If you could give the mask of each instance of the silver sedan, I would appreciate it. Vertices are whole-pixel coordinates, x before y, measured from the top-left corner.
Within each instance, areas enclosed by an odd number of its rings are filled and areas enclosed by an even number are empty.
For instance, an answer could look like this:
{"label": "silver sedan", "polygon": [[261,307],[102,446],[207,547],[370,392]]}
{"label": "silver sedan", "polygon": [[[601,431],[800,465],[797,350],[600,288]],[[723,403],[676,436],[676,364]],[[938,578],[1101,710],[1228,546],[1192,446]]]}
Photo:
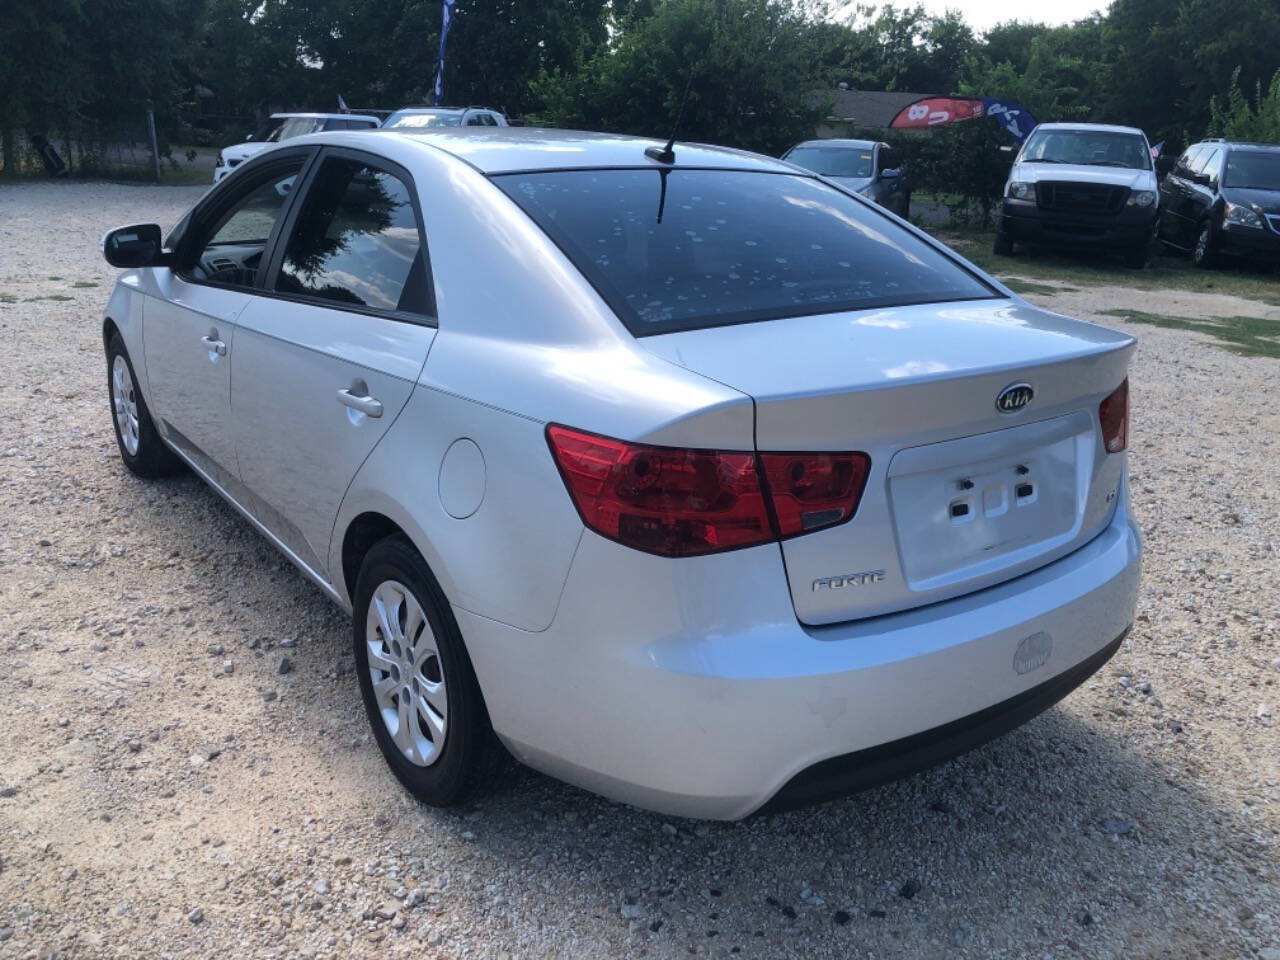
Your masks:
{"label": "silver sedan", "polygon": [[1126,492],[1129,336],[1039,310],[912,226],[796,166],[739,151],[519,127],[435,132],[320,133],[266,149],[218,183],[165,238],[153,223],[120,228],[103,238],[106,259],[123,270],[102,321],[113,420],[124,466],[147,478],[186,468],[203,478],[334,601],[352,612],[355,667],[376,740],[398,780],[423,801],[447,806],[470,796],[506,756],[622,801],[689,817],[734,818],[860,789],[953,755],[1032,717],[1080,684],[1115,652],[1133,619],[1141,551]]}

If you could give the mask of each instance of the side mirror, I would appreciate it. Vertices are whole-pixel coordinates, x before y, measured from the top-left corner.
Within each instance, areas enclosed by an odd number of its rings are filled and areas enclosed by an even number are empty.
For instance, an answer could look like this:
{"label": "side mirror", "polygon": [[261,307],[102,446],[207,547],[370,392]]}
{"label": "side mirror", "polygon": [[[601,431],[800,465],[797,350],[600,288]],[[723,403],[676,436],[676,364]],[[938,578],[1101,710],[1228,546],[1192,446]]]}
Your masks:
{"label": "side mirror", "polygon": [[899,170],[895,168],[885,169],[880,171],[879,178],[885,180],[890,180],[899,178],[900,174]]}
{"label": "side mirror", "polygon": [[102,240],[102,248],[105,259],[113,267],[125,269],[164,265],[169,261],[163,249],[161,229],[157,224],[140,224],[116,228],[106,233]]}
{"label": "side mirror", "polygon": [[1205,173],[1194,173],[1192,177],[1193,182],[1199,185],[1209,185],[1211,182],[1209,175]]}

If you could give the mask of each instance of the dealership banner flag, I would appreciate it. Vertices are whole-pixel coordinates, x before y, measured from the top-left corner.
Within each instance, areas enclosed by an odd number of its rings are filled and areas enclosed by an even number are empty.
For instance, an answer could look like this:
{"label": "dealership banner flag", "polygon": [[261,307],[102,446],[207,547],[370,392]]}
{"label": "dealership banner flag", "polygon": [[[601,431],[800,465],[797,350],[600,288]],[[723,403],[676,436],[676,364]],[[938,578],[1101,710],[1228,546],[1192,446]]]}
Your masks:
{"label": "dealership banner flag", "polygon": [[443,0],[442,9],[442,22],[438,58],[438,62],[433,94],[433,105],[439,105],[443,99],[443,74],[447,39],[454,11],[455,0]]}
{"label": "dealership banner flag", "polygon": [[1037,123],[1027,110],[1016,103],[995,98],[928,97],[914,102],[903,108],[890,124],[891,129],[921,129],[948,125],[959,122],[986,117],[994,119],[1008,132],[1019,141],[1024,140]]}

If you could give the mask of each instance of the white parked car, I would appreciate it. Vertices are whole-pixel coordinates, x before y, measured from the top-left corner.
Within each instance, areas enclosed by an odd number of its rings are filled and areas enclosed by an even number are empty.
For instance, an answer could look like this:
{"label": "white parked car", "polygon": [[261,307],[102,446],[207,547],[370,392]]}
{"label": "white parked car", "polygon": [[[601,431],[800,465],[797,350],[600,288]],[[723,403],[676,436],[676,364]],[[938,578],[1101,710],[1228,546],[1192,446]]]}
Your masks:
{"label": "white parked car", "polygon": [[273,113],[265,126],[242,142],[221,149],[215,161],[213,183],[218,182],[240,164],[270,144],[321,131],[357,130],[377,128],[381,122],[377,116],[362,114],[340,113]]}
{"label": "white parked car", "polygon": [[382,124],[383,128],[395,128],[405,131],[467,126],[505,127],[509,125],[507,117],[500,111],[489,107],[407,107],[390,114]]}
{"label": "white parked car", "polygon": [[333,600],[352,612],[355,668],[377,743],[400,782],[428,804],[456,804],[476,788],[503,746],[526,764],[616,799],[679,815],[728,819],[860,789],[963,751],[1037,714],[1085,680],[1115,652],[1133,620],[1141,550],[1126,491],[1130,336],[1037,309],[917,229],[791,165],[743,152],[604,135],[515,128],[425,135],[326,133],[271,147],[201,199],[162,243],[158,225],[119,228],[103,237],[106,257],[124,271],[106,307],[103,330],[115,431],[125,466],[146,478],[188,466],[230,502]]}
{"label": "white parked car", "polygon": [[1143,132],[1137,128],[1083,123],[1044,123],[1036,127],[1019,150],[1007,180],[994,243],[995,254],[1012,255],[1018,242],[1076,249],[1104,249],[1118,252],[1129,266],[1140,267],[1146,265],[1159,211],[1158,185],[1150,146]]}

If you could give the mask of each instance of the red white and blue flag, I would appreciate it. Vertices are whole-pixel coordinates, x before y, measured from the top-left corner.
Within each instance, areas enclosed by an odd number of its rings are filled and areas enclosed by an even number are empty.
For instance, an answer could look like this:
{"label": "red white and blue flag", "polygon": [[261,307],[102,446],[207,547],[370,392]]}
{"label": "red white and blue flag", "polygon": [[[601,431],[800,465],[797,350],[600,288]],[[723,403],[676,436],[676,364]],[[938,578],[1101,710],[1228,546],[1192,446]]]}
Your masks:
{"label": "red white and blue flag", "polygon": [[914,102],[903,108],[890,124],[891,129],[923,129],[947,125],[968,120],[989,117],[997,121],[1003,128],[1019,141],[1024,140],[1036,124],[1034,117],[1024,108],[1015,102],[994,98],[927,97]]}

